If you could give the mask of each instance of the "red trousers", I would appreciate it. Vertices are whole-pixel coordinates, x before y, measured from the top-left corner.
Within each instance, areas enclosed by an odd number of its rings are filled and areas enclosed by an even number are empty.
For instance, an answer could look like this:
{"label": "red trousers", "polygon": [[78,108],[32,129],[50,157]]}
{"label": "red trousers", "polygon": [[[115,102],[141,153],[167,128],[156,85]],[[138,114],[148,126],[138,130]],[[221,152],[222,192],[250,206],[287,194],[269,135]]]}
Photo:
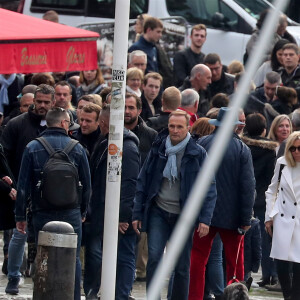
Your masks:
{"label": "red trousers", "polygon": [[[214,227],[210,227],[209,234],[201,239],[196,231],[194,233],[192,250],[191,255],[190,277],[189,300],[203,300],[205,281],[205,271],[213,240],[218,232],[222,240],[225,252],[227,278],[227,282],[233,278],[236,265],[236,278],[241,281],[244,279],[244,236],[238,234],[237,230],[231,230]],[[238,248],[239,249],[238,262],[237,260]]]}

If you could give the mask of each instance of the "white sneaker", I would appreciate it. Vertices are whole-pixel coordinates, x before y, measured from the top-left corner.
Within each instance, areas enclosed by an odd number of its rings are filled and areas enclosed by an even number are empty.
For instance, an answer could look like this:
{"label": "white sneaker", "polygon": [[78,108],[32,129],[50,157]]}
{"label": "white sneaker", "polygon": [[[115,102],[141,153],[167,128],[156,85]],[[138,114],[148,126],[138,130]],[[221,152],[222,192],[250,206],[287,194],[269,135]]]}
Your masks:
{"label": "white sneaker", "polygon": [[258,283],[257,283],[253,281],[251,285],[252,288],[259,288],[259,287]]}
{"label": "white sneaker", "polygon": [[20,287],[24,286],[25,281],[23,276],[21,276],[20,279],[18,286]]}

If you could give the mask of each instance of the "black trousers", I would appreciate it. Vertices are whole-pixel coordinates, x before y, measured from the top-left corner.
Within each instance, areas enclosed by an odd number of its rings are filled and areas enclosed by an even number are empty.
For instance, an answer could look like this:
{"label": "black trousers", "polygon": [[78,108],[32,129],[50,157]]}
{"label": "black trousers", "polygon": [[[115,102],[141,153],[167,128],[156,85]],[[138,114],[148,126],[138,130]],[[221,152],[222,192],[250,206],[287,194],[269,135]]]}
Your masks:
{"label": "black trousers", "polygon": [[283,294],[285,300],[297,300],[299,299],[300,291],[300,263],[291,262],[287,261],[280,260],[276,260],[277,266],[278,278],[281,285],[282,290]]}

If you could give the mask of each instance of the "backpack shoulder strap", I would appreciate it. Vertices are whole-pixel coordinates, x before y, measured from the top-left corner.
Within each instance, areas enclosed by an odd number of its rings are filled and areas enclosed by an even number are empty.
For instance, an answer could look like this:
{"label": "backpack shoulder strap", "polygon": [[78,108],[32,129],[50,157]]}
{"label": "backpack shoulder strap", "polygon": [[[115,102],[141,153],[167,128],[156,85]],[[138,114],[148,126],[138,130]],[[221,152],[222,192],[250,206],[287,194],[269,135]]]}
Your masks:
{"label": "backpack shoulder strap", "polygon": [[39,141],[48,153],[50,155],[51,155],[56,152],[54,150],[53,148],[47,140],[43,137],[39,137],[35,139],[38,141]]}
{"label": "backpack shoulder strap", "polygon": [[63,150],[63,152],[67,154],[68,155],[72,150],[79,142],[77,140],[71,139],[71,140]]}

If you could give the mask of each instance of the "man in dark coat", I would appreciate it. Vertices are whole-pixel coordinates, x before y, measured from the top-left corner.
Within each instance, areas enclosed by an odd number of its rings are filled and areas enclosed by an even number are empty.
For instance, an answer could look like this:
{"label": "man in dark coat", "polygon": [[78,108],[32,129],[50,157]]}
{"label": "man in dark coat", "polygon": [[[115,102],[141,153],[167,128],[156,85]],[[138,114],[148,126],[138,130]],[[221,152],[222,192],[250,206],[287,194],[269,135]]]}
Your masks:
{"label": "man in dark coat", "polygon": [[[170,237],[188,197],[198,173],[206,156],[206,152],[191,137],[189,133],[189,117],[187,113],[183,111],[176,111],[171,113],[168,126],[169,132],[166,130],[160,133],[154,143],[138,178],[134,207],[133,218],[133,227],[139,235],[140,231],[146,231],[148,236],[147,288],[149,286],[159,262],[163,256],[165,246]],[[188,238],[185,246],[179,258],[174,271],[174,278],[169,284],[170,299],[188,300],[189,278],[190,254],[192,243],[192,232]],[[201,237],[208,234],[210,222],[216,199],[216,194],[215,183],[213,180],[197,220],[197,233]]]}
{"label": "man in dark coat", "polygon": [[193,26],[190,37],[191,41],[191,46],[183,50],[179,51],[175,54],[174,61],[174,78],[175,86],[178,87],[182,85],[185,78],[190,75],[190,73],[193,67],[198,64],[203,63],[205,55],[201,51],[202,47],[206,40],[207,32],[205,24],[198,24]]}
{"label": "man in dark coat", "polygon": [[88,154],[91,156],[95,145],[99,138],[100,137],[99,116],[101,108],[97,104],[90,103],[82,108],[79,119],[80,128],[71,135],[76,139],[88,150]]}
{"label": "man in dark coat", "polygon": [[[86,236],[84,289],[87,299],[97,299],[97,295],[101,282],[101,274],[102,252],[104,224],[105,196],[106,188],[107,158],[108,139],[109,117],[110,109],[109,105],[102,108],[100,115],[100,125],[102,137],[95,146],[94,152],[91,158],[92,194],[89,206],[86,222],[90,224],[89,234]],[[140,162],[138,146],[138,138],[131,132],[124,128],[123,145],[121,187],[120,201],[119,222],[118,254],[117,261],[117,271],[115,300],[127,299],[133,284],[135,268],[135,255],[136,235],[131,224],[132,216],[133,202],[136,186],[136,182],[140,167]]]}
{"label": "man in dark coat", "polygon": [[[250,223],[254,201],[255,189],[255,181],[251,153],[249,149],[239,138],[234,132],[226,150],[222,161],[216,174],[217,198],[210,229],[209,234],[201,239],[195,233],[191,258],[191,273],[190,291],[189,300],[203,299],[205,276],[205,269],[213,240],[217,232],[220,234],[224,247],[226,259],[227,282],[236,275],[237,279],[242,281],[244,276],[244,266],[243,255],[239,251],[243,246],[243,235],[250,227]],[[210,148],[216,135],[215,131],[213,134],[203,137],[199,140],[199,144],[209,153]],[[216,126],[220,126],[223,117],[228,108],[222,107],[219,112],[217,119],[210,120],[209,123]],[[242,124],[236,120],[235,125]]]}
{"label": "man in dark coat", "polygon": [[208,87],[208,91],[210,99],[214,96],[219,93],[224,93],[228,95],[231,95],[234,91],[234,76],[230,74],[224,72],[222,62],[221,64],[221,59],[219,55],[215,53],[210,53],[205,56],[204,63],[206,65],[210,68],[212,75],[211,83]]}
{"label": "man in dark coat", "polygon": [[6,276],[8,272],[7,270],[8,256],[8,250],[10,235],[10,230],[8,229],[13,229],[15,227],[14,214],[15,203],[16,195],[15,184],[13,175],[8,165],[4,152],[2,145],[0,143],[0,200],[1,198],[0,205],[0,230],[4,230],[3,237],[4,244],[3,249],[4,261],[3,259],[2,271]]}
{"label": "man in dark coat", "polygon": [[[151,128],[147,126],[143,119],[139,116],[141,112],[142,107],[142,103],[139,97],[134,94],[126,93],[125,98],[125,106],[124,125],[127,129],[132,131],[139,139],[139,149],[141,160],[141,166],[143,165],[146,158],[157,135],[157,132]],[[146,276],[146,264],[148,256],[147,250],[147,238],[146,234],[142,234],[140,240],[138,244],[137,256],[136,267],[136,280],[144,280]]]}
{"label": "man in dark coat", "polygon": [[275,98],[276,88],[281,85],[281,78],[279,74],[277,72],[271,71],[266,74],[264,82],[264,86],[257,89],[253,92],[250,94],[254,96],[259,100],[264,103],[271,103]]}
{"label": "man in dark coat", "polygon": [[[291,44],[287,44],[282,48],[283,52],[283,64],[284,68],[281,73],[281,77],[283,85],[289,87],[296,88],[294,89],[300,88],[300,73],[299,56],[300,52],[299,47],[295,44],[289,43]],[[299,96],[299,92],[297,89],[298,94]]]}
{"label": "man in dark coat", "polygon": [[156,131],[149,127],[147,125],[140,116],[142,109],[142,104],[141,99],[134,94],[130,93],[126,93],[125,98],[125,107],[124,124],[125,128],[132,131],[138,138],[140,143],[139,144],[139,150],[141,158],[141,166],[142,166],[150,150],[151,146],[157,135]]}
{"label": "man in dark coat", "polygon": [[198,64],[193,67],[191,71],[190,76],[185,79],[183,85],[178,89],[181,91],[186,90],[184,89],[192,88],[196,90],[199,94],[200,98],[200,100],[197,113],[199,117],[201,116],[205,116],[208,111],[210,108],[208,88],[209,85],[212,81],[212,73],[209,67],[203,64]]}
{"label": "man in dark coat", "polygon": [[181,104],[181,99],[182,97],[180,92],[177,88],[173,87],[168,87],[170,88],[165,89],[162,95],[162,110],[159,115],[153,116],[155,117],[150,117],[147,122],[147,125],[158,132],[168,127],[168,122],[170,113],[177,110],[177,109]]}
{"label": "man in dark coat", "polygon": [[145,122],[151,117],[155,116],[155,115],[160,113],[162,104],[161,103],[161,96],[160,92],[161,86],[163,80],[162,76],[158,73],[154,72],[152,72],[145,75],[143,85],[143,91],[141,96],[142,104],[142,111],[140,115]]}
{"label": "man in dark coat", "polygon": [[[41,134],[46,128],[46,114],[54,105],[55,101],[54,97],[55,91],[53,87],[45,84],[41,84],[36,89],[34,95],[34,107],[30,107],[27,113],[22,114],[10,120],[4,130],[1,138],[6,157],[15,179],[19,178],[19,171],[24,150],[27,144]],[[18,294],[18,285],[21,275],[20,271],[25,245],[27,238],[27,234],[20,233],[18,230],[14,229],[14,233],[10,242],[9,250],[8,269],[8,280],[9,278],[7,293]]]}

